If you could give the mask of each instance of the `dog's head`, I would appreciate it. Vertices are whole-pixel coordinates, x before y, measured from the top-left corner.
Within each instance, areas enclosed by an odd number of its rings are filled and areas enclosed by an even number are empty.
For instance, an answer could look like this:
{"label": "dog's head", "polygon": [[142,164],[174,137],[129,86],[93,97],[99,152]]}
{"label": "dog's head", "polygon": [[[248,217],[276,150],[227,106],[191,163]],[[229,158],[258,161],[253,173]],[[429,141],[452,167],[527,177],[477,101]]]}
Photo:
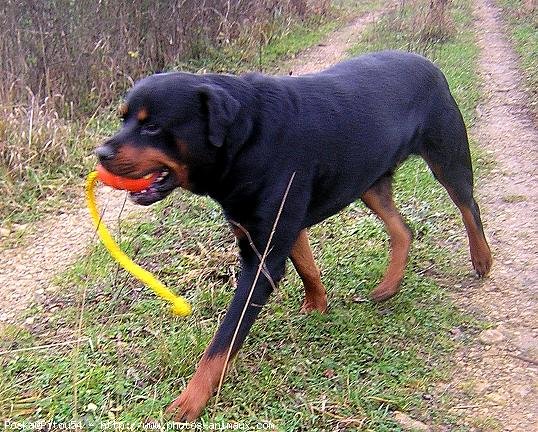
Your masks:
{"label": "dog's head", "polygon": [[158,172],[155,182],[143,192],[131,193],[132,200],[139,204],[148,205],[165,198],[175,187],[181,187],[197,193],[207,193],[208,185],[216,179],[221,170],[219,166],[222,150],[230,127],[234,122],[240,109],[240,103],[224,88],[205,76],[182,73],[170,73],[150,76],[138,82],[129,93],[124,104],[119,108],[123,126],[115,135],[95,150],[101,164],[113,174],[130,178],[138,178]]}

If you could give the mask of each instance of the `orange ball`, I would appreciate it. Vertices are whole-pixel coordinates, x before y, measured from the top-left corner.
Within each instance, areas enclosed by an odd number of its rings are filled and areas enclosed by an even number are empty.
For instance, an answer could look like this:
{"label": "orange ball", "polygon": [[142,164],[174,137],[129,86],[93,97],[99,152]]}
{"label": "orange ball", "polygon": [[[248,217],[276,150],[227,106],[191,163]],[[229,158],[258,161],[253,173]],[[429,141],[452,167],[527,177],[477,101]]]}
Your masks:
{"label": "orange ball", "polygon": [[116,189],[125,190],[132,192],[140,192],[148,188],[154,181],[157,177],[158,173],[151,174],[142,178],[135,179],[118,176],[108,171],[99,163],[96,168],[99,180],[106,185]]}

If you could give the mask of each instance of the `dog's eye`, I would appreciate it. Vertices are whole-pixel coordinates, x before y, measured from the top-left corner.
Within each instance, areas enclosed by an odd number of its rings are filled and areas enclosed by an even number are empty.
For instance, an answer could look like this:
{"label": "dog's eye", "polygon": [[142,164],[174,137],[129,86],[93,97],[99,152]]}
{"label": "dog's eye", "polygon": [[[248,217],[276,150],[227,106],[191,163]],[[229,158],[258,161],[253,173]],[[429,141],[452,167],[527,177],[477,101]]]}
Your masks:
{"label": "dog's eye", "polygon": [[142,128],[141,132],[144,134],[152,136],[158,135],[161,131],[161,129],[158,125],[149,123],[151,124],[144,125]]}

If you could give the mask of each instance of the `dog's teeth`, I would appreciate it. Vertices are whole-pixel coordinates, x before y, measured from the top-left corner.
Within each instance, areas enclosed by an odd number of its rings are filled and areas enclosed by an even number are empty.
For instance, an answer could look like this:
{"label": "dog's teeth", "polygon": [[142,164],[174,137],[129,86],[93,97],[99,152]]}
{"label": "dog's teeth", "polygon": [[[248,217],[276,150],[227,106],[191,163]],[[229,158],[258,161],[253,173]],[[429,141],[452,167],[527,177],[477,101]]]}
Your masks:
{"label": "dog's teeth", "polygon": [[149,174],[145,176],[144,175],[143,179],[147,179],[151,178],[153,174]]}
{"label": "dog's teeth", "polygon": [[163,171],[161,175],[163,179],[165,177],[169,174],[169,171]]}
{"label": "dog's teeth", "polygon": [[142,194],[143,194],[147,192],[147,189],[145,189],[140,192]]}

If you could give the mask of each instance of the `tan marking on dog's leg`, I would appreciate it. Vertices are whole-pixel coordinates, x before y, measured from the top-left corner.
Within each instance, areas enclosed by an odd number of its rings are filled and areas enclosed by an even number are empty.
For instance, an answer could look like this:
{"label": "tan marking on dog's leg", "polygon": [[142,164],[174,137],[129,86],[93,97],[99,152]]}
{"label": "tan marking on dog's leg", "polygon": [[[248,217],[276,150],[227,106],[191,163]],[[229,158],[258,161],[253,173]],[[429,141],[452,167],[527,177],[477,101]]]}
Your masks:
{"label": "tan marking on dog's leg", "polygon": [[326,291],[321,281],[320,271],[315,262],[309,242],[307,229],[303,229],[300,233],[292,249],[290,256],[292,262],[304,285],[305,291],[305,298],[300,311],[306,313],[317,310],[323,313],[327,310],[327,300]]}
{"label": "tan marking on dog's leg", "polygon": [[204,354],[193,376],[184,391],[166,409],[165,413],[177,421],[195,421],[200,415],[217,388],[223,369],[225,366],[226,352],[209,358]]}
{"label": "tan marking on dog's leg", "polygon": [[370,188],[361,198],[366,205],[383,221],[390,237],[391,251],[389,264],[381,283],[370,293],[372,300],[377,302],[386,300],[395,295],[399,290],[401,281],[403,278],[410,248],[412,237],[411,233],[397,209],[393,201],[392,194],[391,177],[383,177]]}

